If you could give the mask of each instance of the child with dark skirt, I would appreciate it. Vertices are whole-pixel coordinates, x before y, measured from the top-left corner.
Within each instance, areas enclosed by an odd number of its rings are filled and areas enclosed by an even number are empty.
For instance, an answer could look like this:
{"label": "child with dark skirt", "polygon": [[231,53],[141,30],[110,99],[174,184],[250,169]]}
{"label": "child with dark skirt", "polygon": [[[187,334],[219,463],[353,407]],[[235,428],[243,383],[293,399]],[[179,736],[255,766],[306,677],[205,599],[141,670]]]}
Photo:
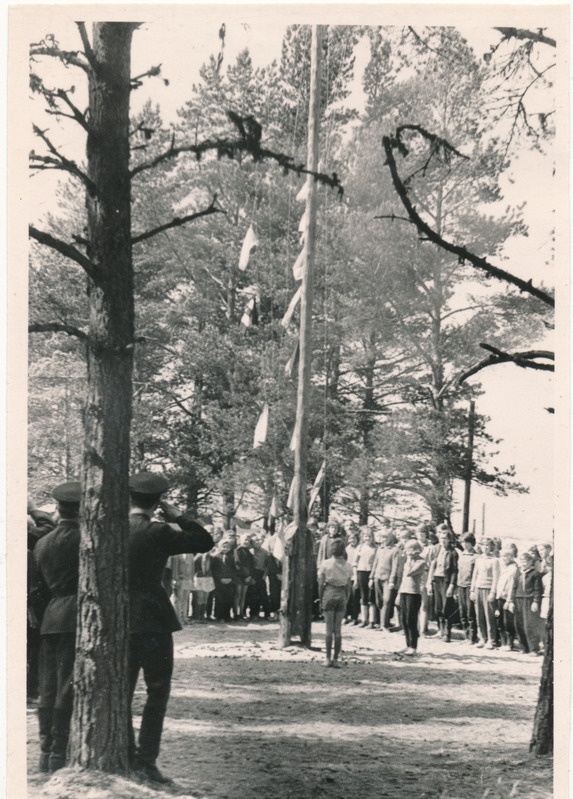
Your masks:
{"label": "child with dark skirt", "polygon": [[408,656],[416,655],[419,636],[419,614],[422,601],[422,588],[426,579],[426,562],[422,555],[422,547],[418,540],[413,539],[407,541],[404,548],[406,559],[403,565],[400,585],[397,600],[399,606],[401,625],[405,635],[407,648],[402,653]]}

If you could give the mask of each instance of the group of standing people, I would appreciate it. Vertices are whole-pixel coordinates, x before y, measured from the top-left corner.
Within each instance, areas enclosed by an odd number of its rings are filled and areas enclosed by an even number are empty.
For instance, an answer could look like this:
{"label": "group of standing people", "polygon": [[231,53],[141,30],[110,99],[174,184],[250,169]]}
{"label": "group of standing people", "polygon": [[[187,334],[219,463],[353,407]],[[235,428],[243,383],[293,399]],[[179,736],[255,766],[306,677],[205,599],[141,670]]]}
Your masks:
{"label": "group of standing people", "polygon": [[[184,567],[180,562],[183,556],[175,556],[168,561],[165,580],[166,588],[182,625],[191,621],[202,623],[211,620],[226,622],[248,620],[275,620],[280,607],[282,560],[282,548],[278,536],[267,534],[264,530],[255,527],[224,530],[205,525],[213,537],[214,545],[210,552],[199,554],[186,561]],[[181,587],[183,574],[185,589]]]}
{"label": "group of standing people", "polygon": [[[514,543],[503,545],[495,539],[483,538],[477,546],[474,534],[465,533],[459,542],[447,525],[411,531],[374,530],[370,527],[344,529],[338,522],[330,522],[315,533],[317,611],[326,621],[326,666],[339,667],[343,622],[387,633],[401,629],[406,639],[405,655],[416,655],[420,635],[430,635],[429,622],[435,618],[440,638],[450,643],[453,623],[460,623],[468,643],[479,648],[514,648],[518,640],[523,653],[540,654],[552,580],[552,547],[548,544],[519,553]],[[209,525],[203,525],[161,499],[170,486],[160,474],[143,472],[130,477],[129,558],[129,642],[128,679],[130,708],[139,675],[142,671],[147,693],[137,742],[130,714],[128,732],[130,768],[151,782],[171,783],[156,766],[173,670],[173,632],[181,629],[188,619],[229,621],[273,619],[281,607],[282,538],[259,529],[216,531]],[[72,713],[80,540],[80,483],[68,481],[52,490],[58,509],[55,517],[28,506],[28,694],[39,693],[40,771],[51,772],[65,766]],[[160,509],[163,521],[155,520]]]}
{"label": "group of standing people", "polygon": [[[164,574],[169,557],[186,553],[204,553],[213,549],[213,538],[201,525],[161,499],[169,485],[161,475],[143,472],[132,476],[129,481],[130,501],[128,562],[129,582],[129,631],[128,684],[130,709],[139,674],[143,673],[147,691],[137,743],[130,712],[128,730],[128,750],[129,766],[135,773],[153,783],[164,784],[172,782],[157,767],[164,718],[169,697],[173,667],[173,633],[181,626],[164,586]],[[52,493],[57,505],[57,518],[48,519],[30,506],[28,539],[29,557],[29,625],[34,622],[40,634],[38,714],[41,752],[39,767],[42,772],[54,772],[66,764],[73,701],[75,645],[79,569],[81,488],[79,482],[69,482],[57,486]],[[153,517],[160,507],[165,521],[154,521]]]}
{"label": "group of standing people", "polygon": [[[434,532],[425,525],[415,533],[411,531],[376,531],[369,527],[344,529],[338,522],[330,522],[317,542],[317,578],[322,608],[327,624],[327,665],[336,665],[340,648],[341,625],[343,621],[385,633],[403,631],[406,639],[405,655],[416,654],[420,635],[430,637],[429,623],[433,618],[437,624],[437,635],[448,644],[452,639],[452,628],[455,623],[463,628],[465,641],[478,648],[514,650],[519,645],[522,652],[535,656],[541,653],[551,585],[553,564],[552,545],[543,543],[519,554],[516,545],[485,537],[477,544],[473,533],[465,533],[459,541],[447,524],[439,525]],[[330,617],[332,588],[339,586],[338,615],[342,601],[340,559],[346,562],[343,616]],[[329,654],[328,637],[331,625],[335,643],[334,659]]]}

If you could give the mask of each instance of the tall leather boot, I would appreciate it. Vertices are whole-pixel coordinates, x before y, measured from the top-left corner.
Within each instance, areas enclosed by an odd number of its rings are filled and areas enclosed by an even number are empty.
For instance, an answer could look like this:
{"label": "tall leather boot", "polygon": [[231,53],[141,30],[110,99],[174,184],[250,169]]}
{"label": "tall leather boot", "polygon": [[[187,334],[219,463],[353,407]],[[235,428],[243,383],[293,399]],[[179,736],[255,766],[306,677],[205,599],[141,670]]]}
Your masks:
{"label": "tall leather boot", "polygon": [[155,763],[158,756],[165,712],[161,709],[146,706],[143,712],[139,738],[139,746],[135,756],[133,767],[136,773],[153,783],[164,784],[172,784],[172,780],[161,773]]}
{"label": "tall leather boot", "polygon": [[49,758],[49,771],[53,772],[62,768],[66,765],[67,751],[70,729],[70,711],[59,709],[53,709],[51,736],[52,740]]}
{"label": "tall leather boot", "polygon": [[366,627],[368,624],[368,605],[361,605],[361,617],[362,621],[361,622],[360,627]]}
{"label": "tall leather boot", "polygon": [[49,759],[52,740],[51,729],[52,731],[52,717],[53,713],[52,708],[39,707],[38,712],[40,743],[40,748],[39,771],[45,773],[49,772]]}

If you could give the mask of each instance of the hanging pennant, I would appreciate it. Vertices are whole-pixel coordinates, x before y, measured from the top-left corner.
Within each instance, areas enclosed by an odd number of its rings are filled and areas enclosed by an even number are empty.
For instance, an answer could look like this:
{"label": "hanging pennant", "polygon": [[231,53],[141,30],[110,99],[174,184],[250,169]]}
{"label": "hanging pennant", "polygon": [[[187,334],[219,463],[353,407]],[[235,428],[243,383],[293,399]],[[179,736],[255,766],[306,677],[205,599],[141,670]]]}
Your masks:
{"label": "hanging pennant", "polygon": [[290,444],[289,446],[290,450],[294,452],[296,448],[296,443],[298,428],[298,421],[295,425],[291,438]]}
{"label": "hanging pennant", "polygon": [[300,348],[300,343],[298,339],[293,353],[285,366],[285,375],[288,379],[292,381],[296,372],[298,368]]}
{"label": "hanging pennant", "polygon": [[305,266],[306,258],[306,250],[302,249],[297,258],[293,266],[293,276],[295,280],[302,280]]}
{"label": "hanging pennant", "polygon": [[287,501],[287,508],[291,510],[295,509],[294,508],[295,482],[294,477],[291,483],[291,484]]}
{"label": "hanging pennant", "polygon": [[322,483],[324,479],[326,466],[326,461],[323,461],[315,480],[310,496],[308,508],[309,514],[318,496]]}
{"label": "hanging pennant", "polygon": [[306,179],[301,188],[296,196],[295,201],[300,202],[305,202],[308,196],[309,190],[309,181]]}
{"label": "hanging pennant", "polygon": [[240,321],[244,326],[244,327],[249,328],[255,325],[258,325],[258,313],[256,299],[255,297],[251,297],[251,298],[248,302]]}
{"label": "hanging pennant", "polygon": [[259,244],[259,241],[251,223],[248,229],[242,244],[238,267],[242,272],[247,268],[252,250],[256,248]]}
{"label": "hanging pennant", "polygon": [[297,291],[293,297],[281,322],[281,325],[286,329],[290,323],[291,320],[297,305],[300,300],[302,292],[302,286],[300,286]]}
{"label": "hanging pennant", "polygon": [[261,446],[265,443],[267,435],[269,412],[269,407],[267,403],[264,403],[263,409],[256,426],[254,434],[253,449],[255,449]]}

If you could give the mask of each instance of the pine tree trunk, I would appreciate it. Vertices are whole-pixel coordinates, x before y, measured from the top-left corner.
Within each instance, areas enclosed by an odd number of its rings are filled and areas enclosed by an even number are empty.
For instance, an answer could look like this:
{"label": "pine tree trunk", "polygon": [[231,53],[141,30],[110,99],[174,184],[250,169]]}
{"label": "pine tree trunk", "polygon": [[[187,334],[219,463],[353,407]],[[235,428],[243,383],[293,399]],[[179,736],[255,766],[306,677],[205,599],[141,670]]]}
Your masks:
{"label": "pine tree trunk", "polygon": [[553,675],[554,661],[553,626],[553,586],[550,595],[550,606],[547,618],[544,659],[532,736],[530,743],[530,751],[537,755],[547,755],[553,753],[553,721],[554,713],[553,709],[554,695]]}
{"label": "pine tree trunk", "polygon": [[129,147],[130,52],[133,23],[95,23],[93,27],[93,56],[95,63],[89,79],[89,130],[87,145],[88,176],[96,187],[96,195],[87,197],[89,255],[101,278],[88,286],[89,308],[88,387],[85,417],[84,485],[81,542],[75,682],[76,688],[71,740],[71,764],[118,773],[127,770],[127,678],[128,606],[127,569],[129,440],[132,404],[132,373],[134,326],[134,305],[131,242]]}

